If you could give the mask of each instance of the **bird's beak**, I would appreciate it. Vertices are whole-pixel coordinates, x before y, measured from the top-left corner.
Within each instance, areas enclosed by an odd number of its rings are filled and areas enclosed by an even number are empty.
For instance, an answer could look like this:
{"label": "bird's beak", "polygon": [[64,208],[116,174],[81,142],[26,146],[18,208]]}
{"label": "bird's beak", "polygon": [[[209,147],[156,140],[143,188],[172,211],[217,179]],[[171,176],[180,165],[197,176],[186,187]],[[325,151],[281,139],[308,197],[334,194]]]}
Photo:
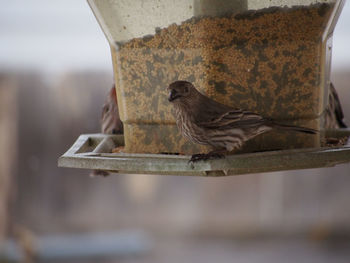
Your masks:
{"label": "bird's beak", "polygon": [[175,100],[175,99],[180,97],[180,93],[179,95],[175,90],[171,89],[169,94],[168,101],[171,102]]}

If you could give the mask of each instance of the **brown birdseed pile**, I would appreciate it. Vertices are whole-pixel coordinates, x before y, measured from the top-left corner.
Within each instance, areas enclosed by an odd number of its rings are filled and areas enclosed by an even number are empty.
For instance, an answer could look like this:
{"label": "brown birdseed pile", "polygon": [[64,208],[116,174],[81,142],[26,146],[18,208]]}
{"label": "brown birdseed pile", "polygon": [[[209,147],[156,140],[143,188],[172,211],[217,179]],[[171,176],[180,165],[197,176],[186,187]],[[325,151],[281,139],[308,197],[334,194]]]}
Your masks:
{"label": "brown birdseed pile", "polygon": [[264,116],[279,119],[315,119],[323,112],[323,94],[321,90],[322,58],[322,36],[333,7],[328,4],[314,4],[316,5],[288,8],[269,8],[256,11],[248,11],[238,14],[230,14],[219,17],[194,17],[179,25],[173,24],[165,28],[157,29],[155,35],[136,38],[124,43],[118,43],[118,50],[115,51],[116,77],[117,88],[126,101],[122,106],[121,116],[123,121],[130,124],[140,121],[144,124],[160,123],[165,124],[174,124],[174,118],[167,100],[167,86],[175,80],[186,80],[192,82],[199,90],[215,100],[230,106],[258,112]]}

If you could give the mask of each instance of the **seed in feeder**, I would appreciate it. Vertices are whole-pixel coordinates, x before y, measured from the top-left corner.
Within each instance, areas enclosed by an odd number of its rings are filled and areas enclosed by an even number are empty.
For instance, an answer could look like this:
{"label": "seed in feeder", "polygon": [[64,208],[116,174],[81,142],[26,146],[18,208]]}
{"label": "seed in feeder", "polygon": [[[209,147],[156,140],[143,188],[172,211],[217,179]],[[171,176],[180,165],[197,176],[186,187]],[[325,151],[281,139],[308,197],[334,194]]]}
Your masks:
{"label": "seed in feeder", "polygon": [[[323,95],[319,92],[321,63],[320,54],[322,33],[332,9],[329,4],[316,4],[316,5],[288,8],[270,8],[217,17],[197,17],[188,20],[179,25],[174,24],[162,29],[156,29],[156,35],[136,38],[124,43],[118,43],[119,47],[117,52],[120,64],[117,75],[121,81],[117,81],[127,98],[128,115],[156,121],[172,118],[167,109],[166,100],[158,101],[155,97],[165,93],[164,88],[171,82],[182,79],[192,82],[213,99],[225,104],[258,112],[276,118],[316,118],[321,114],[319,104]],[[216,83],[224,83],[223,92],[217,92]],[[159,102],[154,106],[155,114],[149,115],[150,107],[155,101]],[[143,100],[134,100],[142,95]]]}
{"label": "seed in feeder", "polygon": [[[131,142],[126,142],[127,150],[138,152],[176,151],[181,152],[189,148],[184,140],[176,134],[177,130],[169,127],[175,124],[175,120],[168,106],[166,87],[172,82],[181,79],[191,82],[209,97],[223,104],[236,108],[246,109],[279,120],[297,120],[299,125],[305,125],[316,129],[320,129],[319,118],[325,108],[323,104],[323,76],[322,55],[323,50],[322,37],[333,8],[332,4],[316,4],[308,6],[271,8],[221,16],[212,16],[194,17],[178,25],[173,24],[165,28],[158,28],[154,34],[120,43],[115,53],[117,87],[124,98],[123,108],[123,120],[127,125],[128,138]],[[298,136],[289,139],[282,135],[274,134],[273,141],[282,148],[294,146],[313,147],[318,143]],[[150,130],[148,124],[156,124],[165,125],[163,134]],[[140,141],[144,143],[130,145],[132,141]],[[150,134],[154,134],[154,138],[150,139]],[[167,138],[166,142],[160,138]]]}

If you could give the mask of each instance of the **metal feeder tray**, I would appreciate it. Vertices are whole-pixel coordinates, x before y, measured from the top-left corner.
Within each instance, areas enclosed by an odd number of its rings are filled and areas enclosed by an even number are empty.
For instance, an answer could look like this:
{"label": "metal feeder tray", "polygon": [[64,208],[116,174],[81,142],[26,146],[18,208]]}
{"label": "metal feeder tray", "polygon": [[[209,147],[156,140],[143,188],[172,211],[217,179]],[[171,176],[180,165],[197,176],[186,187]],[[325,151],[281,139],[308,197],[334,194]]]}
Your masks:
{"label": "metal feeder tray", "polygon": [[[93,169],[98,169],[125,174],[147,174],[170,175],[213,176],[224,176],[278,171],[327,167],[331,167],[340,164],[350,162],[350,146],[349,141],[344,145],[340,146],[300,149],[271,151],[229,155],[222,159],[218,159],[205,161],[200,161],[193,164],[189,163],[190,156],[166,154],[161,154],[111,153],[113,148],[124,145],[124,135],[86,134],[80,136],[70,149],[62,156],[58,159],[58,166],[63,167]],[[350,135],[350,129],[324,130],[326,137],[341,138]]]}

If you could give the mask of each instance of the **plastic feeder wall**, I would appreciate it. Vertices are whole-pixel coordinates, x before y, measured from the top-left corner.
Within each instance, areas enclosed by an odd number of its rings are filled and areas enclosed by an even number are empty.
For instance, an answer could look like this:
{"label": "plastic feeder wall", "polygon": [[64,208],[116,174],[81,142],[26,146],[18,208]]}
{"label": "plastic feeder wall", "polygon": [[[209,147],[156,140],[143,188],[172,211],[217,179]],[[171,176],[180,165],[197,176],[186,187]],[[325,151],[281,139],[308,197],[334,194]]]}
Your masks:
{"label": "plastic feeder wall", "polygon": [[[172,112],[172,107],[167,100],[167,86],[175,80],[187,80],[193,83],[199,90],[215,100],[233,107],[253,111],[286,123],[321,129],[323,124],[323,116],[328,100],[328,88],[330,81],[330,65],[332,45],[332,33],[344,1],[287,0],[283,1],[257,0],[236,1],[220,0],[149,0],[145,1],[133,0],[88,0],[90,5],[110,44],[113,62],[119,108],[124,127],[126,152],[153,153],[167,152],[192,154],[206,149],[186,141],[178,131]],[[247,143],[243,151],[250,151],[307,147],[318,147],[320,139],[318,135],[299,134],[286,131],[274,131],[258,137]]]}

